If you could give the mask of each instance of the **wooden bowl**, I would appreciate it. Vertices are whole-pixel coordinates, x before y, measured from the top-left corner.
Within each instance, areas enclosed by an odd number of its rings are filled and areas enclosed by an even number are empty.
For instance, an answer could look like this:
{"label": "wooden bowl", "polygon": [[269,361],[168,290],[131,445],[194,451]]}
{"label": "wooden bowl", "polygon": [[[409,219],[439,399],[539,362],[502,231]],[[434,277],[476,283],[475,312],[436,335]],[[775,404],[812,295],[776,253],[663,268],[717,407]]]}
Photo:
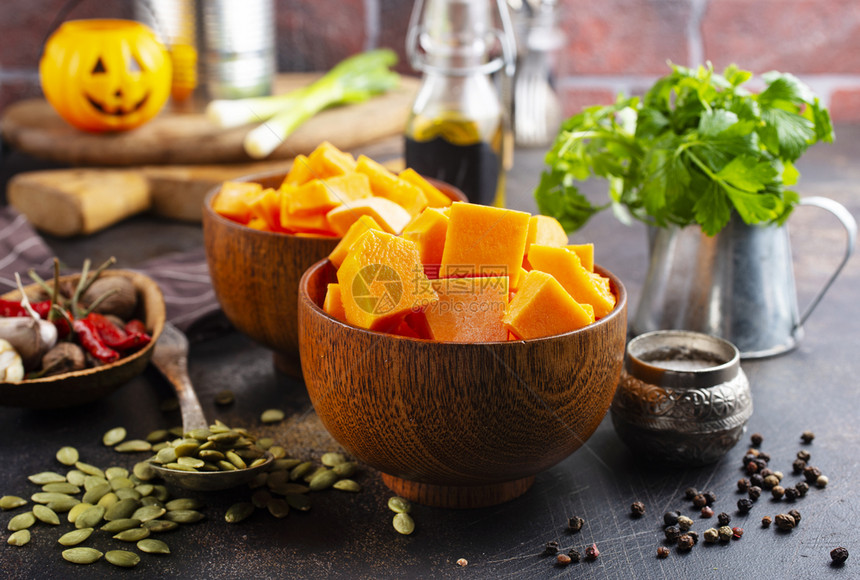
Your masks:
{"label": "wooden bowl", "polygon": [[[0,383],[0,405],[38,409],[60,408],[89,403],[109,394],[143,371],[150,359],[156,342],[162,331],[166,317],[164,300],[160,289],[154,281],[141,273],[123,270],[108,270],[101,273],[103,277],[121,276],[130,279],[137,290],[139,303],[135,317],[143,320],[152,339],[148,345],[138,351],[107,365],[14,383]],[[3,299],[20,300],[20,291],[14,291],[3,295]],[[76,284],[80,275],[62,276],[61,280]],[[37,293],[39,287],[35,284],[24,287],[28,295]]]}
{"label": "wooden bowl", "polygon": [[[206,195],[202,220],[207,261],[214,291],[224,313],[235,328],[255,341],[274,351],[276,368],[290,375],[300,377],[299,347],[297,307],[299,282],[305,270],[318,261],[327,257],[339,241],[338,237],[306,236],[258,231],[220,216],[212,209],[212,203],[221,186]],[[264,188],[280,186],[286,174],[279,172],[247,177],[238,181],[251,181],[261,183]],[[465,201],[465,196],[458,189],[434,180],[430,180],[445,194],[458,201]]]}
{"label": "wooden bowl", "polygon": [[530,487],[536,474],[565,459],[588,439],[609,409],[622,368],[626,335],[626,291],[618,278],[597,266],[596,270],[609,278],[618,303],[612,313],[586,328],[551,337],[521,341],[482,343],[443,343],[368,331],[337,321],[321,309],[328,283],[337,281],[335,267],[327,260],[316,264],[303,275],[300,288],[299,317],[301,360],[305,382],[316,412],[332,436],[352,454],[381,472],[385,484],[398,494],[419,503],[445,507],[483,507],[516,498]]}

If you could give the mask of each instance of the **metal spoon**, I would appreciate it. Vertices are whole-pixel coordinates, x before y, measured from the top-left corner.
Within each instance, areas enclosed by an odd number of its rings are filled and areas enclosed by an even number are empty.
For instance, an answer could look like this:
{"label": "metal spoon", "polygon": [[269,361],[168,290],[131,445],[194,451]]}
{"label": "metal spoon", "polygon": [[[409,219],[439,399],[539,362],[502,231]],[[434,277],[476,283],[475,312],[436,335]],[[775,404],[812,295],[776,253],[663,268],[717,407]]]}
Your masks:
{"label": "metal spoon", "polygon": [[[184,334],[172,324],[166,323],[154,349],[151,361],[174,387],[181,410],[183,431],[187,432],[196,429],[207,429],[209,424],[206,419],[187,372],[188,341]],[[266,461],[262,465],[231,471],[205,472],[189,472],[165,468],[155,463],[151,463],[154,470],[167,482],[188,489],[202,491],[210,491],[227,489],[247,483],[262,471],[268,468],[274,459],[267,451],[265,457]]]}

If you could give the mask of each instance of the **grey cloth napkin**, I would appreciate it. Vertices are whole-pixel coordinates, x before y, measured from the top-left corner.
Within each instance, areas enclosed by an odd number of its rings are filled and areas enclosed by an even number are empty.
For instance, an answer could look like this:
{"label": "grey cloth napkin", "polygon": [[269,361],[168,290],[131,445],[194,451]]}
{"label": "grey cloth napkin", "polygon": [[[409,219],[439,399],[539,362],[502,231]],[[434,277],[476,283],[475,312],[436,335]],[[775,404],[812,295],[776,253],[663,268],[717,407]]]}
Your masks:
{"label": "grey cloth napkin", "polygon": [[[193,338],[202,338],[208,335],[226,330],[229,326],[222,314],[212,287],[203,247],[186,252],[170,254],[153,259],[133,269],[148,276],[158,283],[164,295],[167,319]],[[53,276],[53,252],[35,230],[25,217],[9,207],[0,209],[0,294],[16,288],[14,275],[17,271],[26,285],[29,280],[26,274],[31,268],[45,279]]]}

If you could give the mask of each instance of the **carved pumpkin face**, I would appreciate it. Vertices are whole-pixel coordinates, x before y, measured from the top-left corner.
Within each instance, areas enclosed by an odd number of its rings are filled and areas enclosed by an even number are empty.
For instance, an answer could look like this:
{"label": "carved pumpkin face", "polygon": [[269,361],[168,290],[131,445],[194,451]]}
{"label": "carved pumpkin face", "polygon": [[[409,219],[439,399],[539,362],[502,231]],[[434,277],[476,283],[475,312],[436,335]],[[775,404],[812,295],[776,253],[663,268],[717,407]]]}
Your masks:
{"label": "carved pumpkin face", "polygon": [[45,97],[64,119],[78,128],[90,131],[121,131],[138,127],[156,115],[164,105],[170,93],[171,79],[171,63],[164,47],[149,28],[137,22],[122,20],[79,20],[64,23],[47,41],[40,64],[40,79]]}

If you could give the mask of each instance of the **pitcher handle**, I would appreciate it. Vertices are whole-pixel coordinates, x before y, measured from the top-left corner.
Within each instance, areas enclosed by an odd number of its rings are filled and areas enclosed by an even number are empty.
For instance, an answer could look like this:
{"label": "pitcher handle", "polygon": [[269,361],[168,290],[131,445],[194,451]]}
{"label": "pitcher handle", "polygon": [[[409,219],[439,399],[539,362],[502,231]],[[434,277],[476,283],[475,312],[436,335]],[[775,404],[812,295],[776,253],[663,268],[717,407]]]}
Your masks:
{"label": "pitcher handle", "polygon": [[854,252],[857,233],[857,223],[851,213],[841,204],[829,198],[817,196],[801,198],[800,205],[814,206],[828,211],[838,219],[846,231],[847,237],[845,252],[841,261],[818,293],[812,300],[800,318],[797,328],[802,326],[828,290]]}

